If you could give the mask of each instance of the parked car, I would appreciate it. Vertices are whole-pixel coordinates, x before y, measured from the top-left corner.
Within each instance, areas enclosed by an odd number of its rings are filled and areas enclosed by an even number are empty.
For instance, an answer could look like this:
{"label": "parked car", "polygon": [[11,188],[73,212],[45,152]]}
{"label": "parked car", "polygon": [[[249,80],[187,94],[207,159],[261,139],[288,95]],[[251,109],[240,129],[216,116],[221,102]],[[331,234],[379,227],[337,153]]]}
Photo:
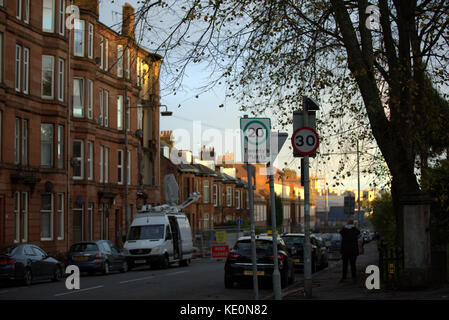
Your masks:
{"label": "parked car", "polygon": [[316,248],[316,253],[317,259],[316,257],[318,263],[317,265],[319,269],[322,269],[328,267],[328,250],[325,241],[321,236],[320,234],[312,234],[311,237],[311,242]]}
{"label": "parked car", "polygon": [[72,244],[68,254],[68,262],[69,264],[78,266],[81,272],[87,272],[91,274],[97,272],[101,272],[104,274],[108,274],[112,271],[128,272],[128,264],[125,256],[122,251],[109,241],[105,240],[99,240],[97,241],[84,241]]}
{"label": "parked car", "polygon": [[337,259],[337,260],[341,258],[341,235],[338,233],[330,233],[330,246],[328,247],[329,255],[329,259]]}
{"label": "parked car", "polygon": [[[239,238],[232,250],[230,252],[225,263],[225,273],[224,280],[226,288],[232,288],[235,282],[239,282],[252,279],[253,273],[252,269],[251,250],[251,237],[245,236]],[[257,271],[259,278],[266,279],[271,279],[274,269],[272,240],[272,236],[256,236]],[[294,282],[295,275],[294,270],[293,260],[282,238],[278,237],[277,242],[279,269],[281,277],[281,287],[283,288]]]}
{"label": "parked car", "polygon": [[0,248],[0,281],[9,281],[7,280],[19,281],[28,286],[32,284],[35,280],[49,280],[57,281],[61,279],[63,274],[63,264],[57,260],[53,258],[43,250],[35,245],[27,244],[23,244],[19,245],[13,245]]}
{"label": "parked car", "polygon": [[[292,255],[293,260],[295,268],[302,270],[304,267],[304,243],[305,235],[301,233],[288,233],[282,235],[282,239],[283,239]],[[310,237],[311,245],[312,262],[311,267],[312,273],[316,272],[320,268],[327,266],[327,250],[324,246],[326,257],[323,256],[323,251],[320,247],[325,244],[322,242],[318,243],[317,237],[312,236]]]}

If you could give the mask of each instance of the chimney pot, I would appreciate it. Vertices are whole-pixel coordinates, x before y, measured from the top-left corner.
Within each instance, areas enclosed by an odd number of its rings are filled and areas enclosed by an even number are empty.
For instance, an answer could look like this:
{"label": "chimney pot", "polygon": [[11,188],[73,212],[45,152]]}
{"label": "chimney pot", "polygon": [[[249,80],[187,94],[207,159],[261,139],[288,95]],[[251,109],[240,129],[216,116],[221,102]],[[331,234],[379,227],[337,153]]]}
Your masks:
{"label": "chimney pot", "polygon": [[122,18],[122,36],[126,36],[135,39],[135,9],[129,3],[125,3],[122,8],[122,13],[123,11]]}

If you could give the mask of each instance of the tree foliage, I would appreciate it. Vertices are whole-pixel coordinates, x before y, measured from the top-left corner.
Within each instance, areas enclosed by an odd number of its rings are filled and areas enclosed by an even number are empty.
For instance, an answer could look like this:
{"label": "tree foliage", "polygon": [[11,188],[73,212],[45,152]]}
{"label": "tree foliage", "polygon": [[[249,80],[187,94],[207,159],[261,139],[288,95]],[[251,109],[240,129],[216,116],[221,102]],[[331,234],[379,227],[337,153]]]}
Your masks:
{"label": "tree foliage", "polygon": [[[449,3],[444,0],[374,0],[375,8],[366,0],[227,0],[174,0],[170,1],[144,1],[139,11],[142,28],[154,44],[154,50],[164,56],[173,75],[174,90],[183,78],[190,63],[206,62],[211,73],[211,78],[204,90],[219,85],[226,85],[228,97],[238,102],[242,111],[249,111],[256,115],[267,113],[274,115],[282,126],[290,125],[292,112],[300,107],[303,95],[313,96],[325,106],[318,124],[321,135],[325,138],[319,153],[343,152],[335,178],[348,176],[353,171],[348,167],[347,152],[354,149],[356,138],[366,146],[379,149],[377,153],[362,152],[361,156],[366,166],[364,172],[391,177],[392,194],[400,234],[402,219],[399,207],[399,199],[402,194],[421,191],[418,169],[426,167],[429,156],[442,156],[449,146],[449,108],[445,92],[449,77]],[[160,21],[162,12],[169,14],[171,23],[164,23],[161,29],[155,22]],[[379,24],[375,29],[369,19],[378,20]],[[330,140],[336,137],[337,144]]]}
{"label": "tree foliage", "polygon": [[373,201],[373,214],[368,218],[374,228],[387,243],[391,244],[395,244],[396,234],[396,224],[392,198],[390,193],[384,192],[380,197]]}
{"label": "tree foliage", "polygon": [[423,180],[423,189],[432,197],[433,203],[431,209],[431,222],[430,226],[432,242],[434,244],[445,244],[449,243],[449,160],[443,160],[435,168],[431,169],[430,168],[426,169]]}

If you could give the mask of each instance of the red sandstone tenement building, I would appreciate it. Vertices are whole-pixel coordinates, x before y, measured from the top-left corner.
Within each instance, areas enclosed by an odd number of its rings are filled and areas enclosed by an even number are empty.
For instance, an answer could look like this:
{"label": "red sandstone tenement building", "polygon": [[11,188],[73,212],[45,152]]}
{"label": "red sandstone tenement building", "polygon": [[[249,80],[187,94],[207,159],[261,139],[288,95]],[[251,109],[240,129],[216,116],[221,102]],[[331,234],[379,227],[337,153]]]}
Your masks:
{"label": "red sandstone tenement building", "polygon": [[[75,241],[101,238],[119,242],[138,207],[144,202],[155,204],[161,203],[159,165],[159,76],[161,57],[147,51],[136,43],[134,32],[134,9],[128,4],[124,5],[122,31],[118,33],[99,22],[99,0],[73,1],[80,9],[80,20],[75,23],[73,30],[67,29],[65,9],[70,0],[0,0],[0,245],[26,242],[36,244],[51,252],[64,252]],[[127,182],[128,186],[128,217],[125,208],[125,196]],[[129,146],[125,148],[125,127]],[[130,107],[126,113],[126,95]],[[137,108],[140,104],[146,108]]]}

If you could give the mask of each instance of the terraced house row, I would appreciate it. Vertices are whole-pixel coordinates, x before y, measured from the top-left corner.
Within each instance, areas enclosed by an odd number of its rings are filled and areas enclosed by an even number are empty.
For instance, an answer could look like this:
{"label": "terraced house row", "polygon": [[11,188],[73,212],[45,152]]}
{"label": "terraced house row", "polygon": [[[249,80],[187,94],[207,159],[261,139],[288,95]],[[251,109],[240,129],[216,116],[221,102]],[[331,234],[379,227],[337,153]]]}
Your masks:
{"label": "terraced house row", "polygon": [[[161,204],[159,162],[159,72],[162,61],[160,56],[153,54],[137,44],[135,37],[134,8],[128,4],[123,5],[122,32],[116,32],[99,21],[99,0],[72,1],[80,8],[80,19],[70,28],[66,25],[68,0],[0,0],[0,244],[22,243],[26,242],[36,244],[49,252],[66,251],[73,241],[103,238],[120,242],[137,209],[143,202]],[[126,210],[126,194],[128,194],[128,210]]]}

